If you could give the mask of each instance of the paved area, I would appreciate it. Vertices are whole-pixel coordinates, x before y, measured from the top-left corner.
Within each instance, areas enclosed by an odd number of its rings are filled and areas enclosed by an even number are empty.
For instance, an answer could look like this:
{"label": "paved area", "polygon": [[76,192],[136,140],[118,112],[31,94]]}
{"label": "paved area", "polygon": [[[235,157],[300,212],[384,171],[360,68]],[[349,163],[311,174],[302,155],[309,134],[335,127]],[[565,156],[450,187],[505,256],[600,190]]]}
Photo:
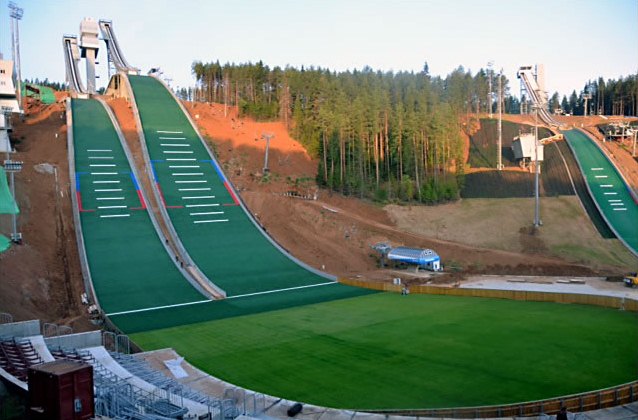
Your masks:
{"label": "paved area", "polygon": [[620,297],[624,297],[638,300],[638,288],[626,288],[622,282],[607,282],[604,277],[551,277],[529,276],[513,276],[481,275],[479,276],[471,276],[467,280],[462,282],[459,287],[464,288],[471,288],[505,290],[537,291],[541,292],[560,293],[571,293]]}

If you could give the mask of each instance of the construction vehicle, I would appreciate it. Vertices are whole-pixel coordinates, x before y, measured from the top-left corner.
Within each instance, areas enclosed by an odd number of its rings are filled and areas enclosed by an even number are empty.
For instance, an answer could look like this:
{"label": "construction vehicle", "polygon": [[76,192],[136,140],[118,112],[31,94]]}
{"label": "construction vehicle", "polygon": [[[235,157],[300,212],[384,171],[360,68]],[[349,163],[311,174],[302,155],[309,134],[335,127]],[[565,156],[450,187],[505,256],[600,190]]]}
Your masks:
{"label": "construction vehicle", "polygon": [[561,133],[554,135],[538,140],[543,145],[549,144],[556,141],[560,141],[564,140],[564,135]]}
{"label": "construction vehicle", "polygon": [[638,287],[638,273],[634,272],[635,273],[631,273],[624,277],[624,282],[626,287],[631,287],[629,288]]}

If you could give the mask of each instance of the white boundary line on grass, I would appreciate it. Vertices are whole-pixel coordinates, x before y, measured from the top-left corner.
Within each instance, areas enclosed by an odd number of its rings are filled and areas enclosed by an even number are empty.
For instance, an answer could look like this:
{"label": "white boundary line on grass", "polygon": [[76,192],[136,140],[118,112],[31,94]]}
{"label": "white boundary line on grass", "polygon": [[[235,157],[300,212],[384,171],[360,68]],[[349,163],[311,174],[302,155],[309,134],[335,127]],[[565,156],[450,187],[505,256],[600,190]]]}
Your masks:
{"label": "white boundary line on grass", "polygon": [[272,290],[268,291],[258,292],[246,294],[227,297],[226,300],[239,298],[260,295],[269,294],[286,291],[301,289],[315,287],[324,286],[328,285],[339,284],[339,283],[335,281],[330,281],[332,282],[321,283],[309,285],[293,287],[281,289]]}
{"label": "white boundary line on grass", "polygon": [[203,300],[199,301],[168,305],[139,309],[125,311],[110,313],[106,314],[106,316],[112,316],[128,314],[137,313],[169,308],[185,306],[204,303],[212,301],[210,300]]}
{"label": "white boundary line on grass", "polygon": [[[177,304],[131,310],[109,313],[105,316],[113,316],[137,313],[145,312],[162,309],[186,306],[210,302],[213,300],[203,300]],[[315,287],[337,284],[341,284],[338,282],[327,282],[323,283],[280,289],[233,296],[221,300],[226,300],[239,298],[252,296],[269,294],[293,290]]]}

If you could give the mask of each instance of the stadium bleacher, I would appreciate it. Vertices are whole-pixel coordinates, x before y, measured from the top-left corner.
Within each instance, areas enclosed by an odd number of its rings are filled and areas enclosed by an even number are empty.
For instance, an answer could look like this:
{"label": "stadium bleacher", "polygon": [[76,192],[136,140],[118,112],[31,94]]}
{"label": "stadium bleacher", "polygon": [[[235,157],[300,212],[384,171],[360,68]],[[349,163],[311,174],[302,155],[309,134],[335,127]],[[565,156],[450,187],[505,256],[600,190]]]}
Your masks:
{"label": "stadium bleacher", "polygon": [[0,340],[0,367],[13,376],[22,382],[26,382],[28,369],[30,367],[44,362],[28,339],[18,339],[12,337]]}
{"label": "stadium bleacher", "polygon": [[[199,418],[224,419],[237,417],[239,413],[234,401],[220,399],[199,393],[152,369],[131,356],[108,351],[102,345],[85,348],[74,348],[74,344],[85,342],[94,344],[95,338],[86,337],[87,333],[74,334],[45,338],[41,335],[33,335],[33,322],[30,323],[12,323],[0,324],[0,374],[24,390],[28,392],[27,377],[28,368],[44,362],[65,359],[86,363],[93,367],[96,414],[111,418],[154,420],[161,418],[176,418],[188,415]],[[118,362],[120,359],[135,369],[135,374]],[[146,378],[153,378],[154,384],[140,377],[136,373],[144,373]],[[7,333],[15,334],[9,337]]]}

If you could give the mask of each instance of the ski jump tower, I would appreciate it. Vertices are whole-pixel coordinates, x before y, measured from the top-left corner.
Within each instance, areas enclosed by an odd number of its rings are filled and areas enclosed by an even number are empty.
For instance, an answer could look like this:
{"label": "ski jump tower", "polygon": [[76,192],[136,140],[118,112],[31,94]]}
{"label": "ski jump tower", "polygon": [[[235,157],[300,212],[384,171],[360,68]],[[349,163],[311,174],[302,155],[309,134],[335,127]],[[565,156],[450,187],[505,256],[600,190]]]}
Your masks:
{"label": "ski jump tower", "polygon": [[111,70],[111,65],[114,67],[116,72],[124,72],[128,74],[139,75],[140,70],[130,65],[125,58],[115,35],[113,28],[113,24],[111,20],[99,19],[99,26],[104,40],[106,44],[109,64],[109,77]]}
{"label": "ski jump tower", "polygon": [[521,113],[531,113],[531,105],[537,105],[546,104],[548,101],[547,93],[545,92],[544,69],[543,65],[532,66],[521,66],[517,74],[518,78],[521,79],[520,91],[521,97],[527,99],[523,102],[521,102]]}
{"label": "ski jump tower", "polygon": [[97,22],[91,18],[84,18],[80,25],[80,41],[79,45],[81,52],[81,57],[86,59],[87,94],[96,94],[96,76],[95,69],[96,59],[99,48],[99,27]]}
{"label": "ski jump tower", "polygon": [[531,113],[532,107],[538,111],[538,116],[546,125],[557,127],[562,125],[551,116],[548,110],[548,97],[545,88],[545,84],[544,67],[541,65],[537,65],[534,72],[534,66],[521,66],[517,72],[517,76],[521,81],[521,98],[525,97],[528,101],[525,103],[521,102],[521,113],[524,113],[523,107],[527,108],[527,113]]}
{"label": "ski jump tower", "polygon": [[[111,21],[105,20],[97,21],[91,18],[85,18],[80,24],[80,36],[68,35],[63,35],[63,42],[67,82],[72,95],[82,98],[86,98],[96,93],[96,70],[95,66],[101,40],[99,37],[100,31],[106,44],[109,66],[109,79],[111,64],[115,67],[117,73],[122,72],[130,74],[139,74],[140,70],[129,65],[125,59],[114,33]],[[81,58],[86,60],[86,90],[82,81],[79,69]],[[119,78],[117,74],[109,83],[119,85]]]}

